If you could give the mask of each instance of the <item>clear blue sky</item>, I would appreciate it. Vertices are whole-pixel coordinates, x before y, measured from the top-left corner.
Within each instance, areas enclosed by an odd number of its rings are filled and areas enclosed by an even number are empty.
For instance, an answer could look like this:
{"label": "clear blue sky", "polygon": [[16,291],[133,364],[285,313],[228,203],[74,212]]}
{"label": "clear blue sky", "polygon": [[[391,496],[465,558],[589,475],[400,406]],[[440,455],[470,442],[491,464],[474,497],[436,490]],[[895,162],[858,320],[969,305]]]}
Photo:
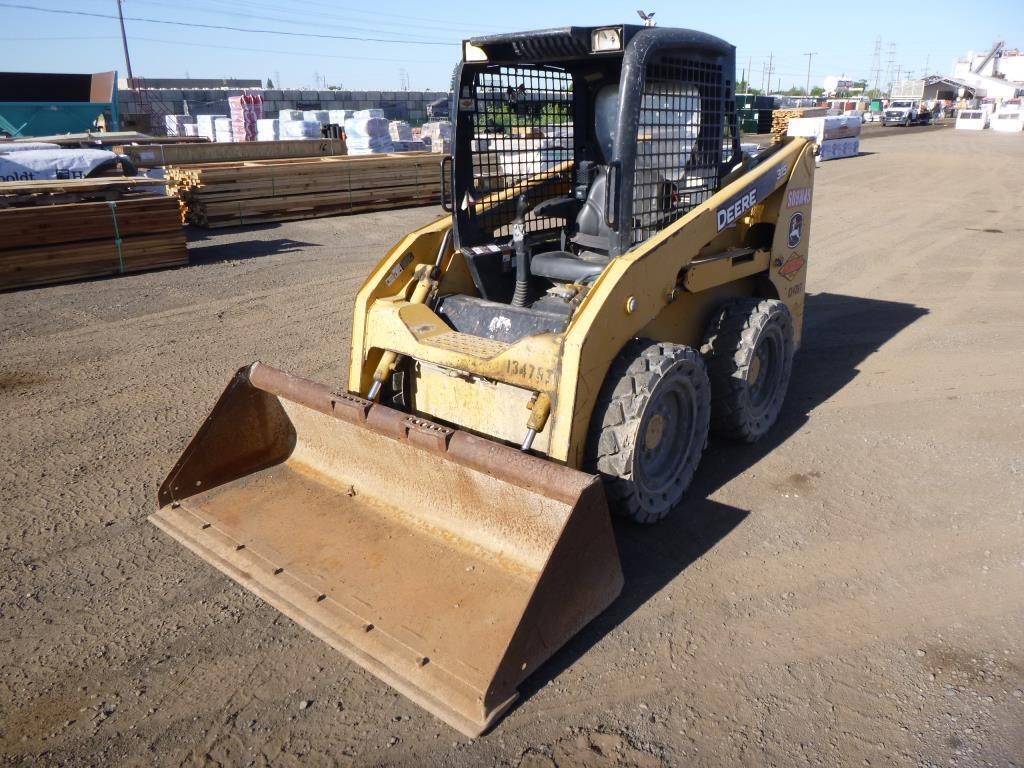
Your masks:
{"label": "clear blue sky", "polygon": [[[124,0],[133,70],[137,77],[217,77],[273,78],[280,87],[313,87],[315,75],[345,89],[399,90],[406,76],[410,89],[446,90],[453,66],[460,53],[459,40],[473,35],[576,24],[639,23],[634,4],[594,0],[583,7],[538,0],[486,3],[479,0],[384,0],[376,4],[318,0]],[[969,3],[940,0],[926,4],[906,0],[810,3],[800,6],[767,2],[674,3],[648,4],[660,26],[689,27],[721,36],[738,47],[737,76],[750,64],[752,86],[759,87],[770,55],[773,63],[772,86],[805,85],[809,52],[816,52],[811,61],[811,85],[830,75],[871,79],[875,40],[880,37],[883,80],[894,43],[896,63],[904,72],[950,74],[953,59],[988,48],[998,38],[1011,47],[1024,48],[1024,0],[979,0]],[[4,21],[3,71],[88,72],[116,69],[123,77],[125,69],[116,19],[69,14],[70,11],[116,17],[116,0],[0,0],[0,18]],[[236,29],[203,29],[174,23],[217,25]],[[289,34],[268,34],[252,31],[259,29]],[[58,10],[50,14],[28,8]]]}

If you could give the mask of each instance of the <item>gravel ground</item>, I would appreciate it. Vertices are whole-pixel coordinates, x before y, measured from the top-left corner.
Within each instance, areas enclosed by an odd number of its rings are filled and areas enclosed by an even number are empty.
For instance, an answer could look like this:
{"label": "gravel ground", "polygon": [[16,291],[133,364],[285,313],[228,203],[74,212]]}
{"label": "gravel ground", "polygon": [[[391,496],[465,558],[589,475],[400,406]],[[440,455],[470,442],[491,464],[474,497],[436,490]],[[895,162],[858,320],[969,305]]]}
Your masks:
{"label": "gravel ground", "polygon": [[435,207],[192,235],[192,267],[0,295],[1,508],[0,653],[0,763],[55,765],[496,765],[500,766],[813,765],[1024,765],[1024,275],[1021,246],[1024,221],[1024,141],[1020,136],[935,129],[865,135],[862,157],[822,164],[815,189],[806,335],[783,416],[767,442],[748,448],[713,442],[702,463],[687,512],[651,529],[616,525],[627,583],[622,597],[526,683],[521,703],[487,737],[467,741],[162,535],[145,520],[156,504],[156,488],[236,367],[255,358],[317,380],[343,386],[353,294],[370,266],[405,232],[439,214]]}

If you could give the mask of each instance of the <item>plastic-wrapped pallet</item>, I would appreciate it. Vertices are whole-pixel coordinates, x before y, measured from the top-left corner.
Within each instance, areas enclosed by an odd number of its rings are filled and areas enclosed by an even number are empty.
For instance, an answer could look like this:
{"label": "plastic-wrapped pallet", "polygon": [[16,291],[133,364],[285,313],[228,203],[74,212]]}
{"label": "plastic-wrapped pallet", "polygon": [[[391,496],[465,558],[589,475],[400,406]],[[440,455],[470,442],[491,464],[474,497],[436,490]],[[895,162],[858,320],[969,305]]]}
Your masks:
{"label": "plastic-wrapped pallet", "polygon": [[853,138],[827,139],[821,143],[820,148],[819,160],[823,161],[855,156],[859,154],[859,137],[851,137]]}
{"label": "plastic-wrapped pallet", "polygon": [[181,136],[185,135],[185,126],[196,124],[196,118],[192,115],[165,115],[164,119],[167,136]]}
{"label": "plastic-wrapped pallet", "polygon": [[399,141],[408,142],[413,141],[413,134],[412,129],[409,123],[405,121],[396,120],[389,122],[389,134],[393,141]]}
{"label": "plastic-wrapped pallet", "polygon": [[354,110],[335,109],[337,110],[329,110],[329,123],[335,125],[344,126],[346,120],[354,116]]}
{"label": "plastic-wrapped pallet", "polygon": [[217,117],[214,121],[214,141],[219,142],[224,142],[229,143],[234,141],[231,117]]}
{"label": "plastic-wrapped pallet", "polygon": [[279,119],[261,119],[257,121],[257,141],[273,141],[280,139],[280,123]]}
{"label": "plastic-wrapped pallet", "polygon": [[421,135],[424,141],[429,144],[430,151],[437,153],[451,154],[452,125],[449,121],[426,122],[421,129]]}
{"label": "plastic-wrapped pallet", "polygon": [[322,137],[320,131],[321,127],[320,123],[316,121],[298,120],[300,121],[289,121],[281,120],[279,124],[279,137],[282,139],[314,139]]}
{"label": "plastic-wrapped pallet", "polygon": [[228,99],[231,115],[234,140],[239,142],[256,140],[256,121],[262,117],[262,94],[243,94],[243,95],[231,96]]}
{"label": "plastic-wrapped pallet", "polygon": [[402,140],[392,140],[393,151],[398,152],[421,152],[428,151],[428,148],[424,141],[420,140],[410,140],[406,141]]}
{"label": "plastic-wrapped pallet", "polygon": [[198,126],[194,123],[191,124],[185,124],[182,126],[183,130],[183,136],[190,137],[199,137]]}
{"label": "plastic-wrapped pallet", "polygon": [[394,148],[389,130],[389,124],[387,120],[378,114],[382,115],[381,110],[361,110],[345,121],[346,142],[349,154],[369,154],[394,152]]}
{"label": "plastic-wrapped pallet", "polygon": [[326,124],[330,122],[329,111],[323,110],[309,110],[303,112],[303,120],[308,121],[315,121],[322,125]]}
{"label": "plastic-wrapped pallet", "polygon": [[300,121],[304,119],[303,115],[303,111],[292,109],[283,109],[279,111],[278,117],[282,122],[289,121]]}
{"label": "plastic-wrapped pallet", "polygon": [[196,118],[199,136],[205,137],[211,141],[215,140],[215,123],[216,119],[226,117],[222,115],[198,115]]}

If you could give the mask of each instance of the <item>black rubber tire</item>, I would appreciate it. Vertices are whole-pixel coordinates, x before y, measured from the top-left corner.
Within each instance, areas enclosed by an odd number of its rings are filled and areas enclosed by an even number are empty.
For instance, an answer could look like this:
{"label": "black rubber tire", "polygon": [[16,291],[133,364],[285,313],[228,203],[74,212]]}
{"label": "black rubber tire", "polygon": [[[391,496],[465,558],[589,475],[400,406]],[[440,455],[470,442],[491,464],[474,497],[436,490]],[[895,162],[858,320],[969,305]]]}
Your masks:
{"label": "black rubber tire", "polygon": [[794,336],[792,320],[788,307],[779,300],[751,298],[727,301],[711,322],[701,350],[707,365],[712,391],[711,424],[714,432],[742,442],[753,443],[765,435],[775,423],[783,405],[791,376],[794,350]]}
{"label": "black rubber tire", "polygon": [[681,502],[691,482],[707,441],[710,420],[711,390],[704,362],[698,351],[686,346],[635,338],[624,347],[607,375],[592,417],[587,449],[587,467],[601,474],[612,511],[635,522],[649,524],[662,519]]}

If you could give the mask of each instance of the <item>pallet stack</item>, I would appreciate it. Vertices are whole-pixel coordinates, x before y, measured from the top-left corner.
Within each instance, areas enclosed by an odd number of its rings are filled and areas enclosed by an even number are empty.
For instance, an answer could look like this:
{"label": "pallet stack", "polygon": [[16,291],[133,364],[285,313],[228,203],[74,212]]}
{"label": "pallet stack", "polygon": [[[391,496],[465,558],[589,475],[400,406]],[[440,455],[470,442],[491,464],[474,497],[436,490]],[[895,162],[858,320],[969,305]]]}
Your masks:
{"label": "pallet stack", "polygon": [[781,142],[783,138],[787,135],[790,119],[797,118],[821,117],[827,115],[828,109],[824,107],[818,107],[814,108],[798,108],[780,109],[772,111],[772,126],[771,131],[774,143]]}
{"label": "pallet stack", "polygon": [[167,178],[171,192],[180,198],[183,221],[209,228],[320,217],[433,204],[438,202],[440,191],[440,174],[436,156],[426,152],[385,155],[325,157],[177,166],[167,166]]}
{"label": "pallet stack", "polygon": [[80,182],[2,183],[0,189],[0,290],[39,285],[188,264],[188,254],[176,204],[173,198],[150,192],[137,192],[128,184],[113,185],[85,179],[80,190],[75,187]]}

